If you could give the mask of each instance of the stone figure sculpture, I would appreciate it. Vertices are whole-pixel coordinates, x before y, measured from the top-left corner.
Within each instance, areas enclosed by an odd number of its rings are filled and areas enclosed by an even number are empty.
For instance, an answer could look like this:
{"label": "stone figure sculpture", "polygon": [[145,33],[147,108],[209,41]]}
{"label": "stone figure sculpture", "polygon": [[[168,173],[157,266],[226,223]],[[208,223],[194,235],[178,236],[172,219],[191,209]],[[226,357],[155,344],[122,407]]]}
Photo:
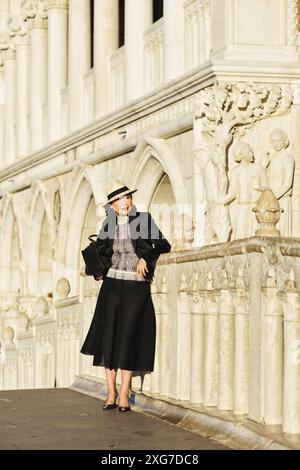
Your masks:
{"label": "stone figure sculpture", "polygon": [[225,168],[224,167],[222,161],[216,153],[212,153],[208,158],[203,171],[203,181],[206,193],[206,205],[205,234],[205,239],[206,243],[226,242],[228,240],[230,232],[230,219],[228,207],[217,203],[217,199],[222,195],[226,194],[228,184],[228,180]]}
{"label": "stone figure sculpture", "polygon": [[295,166],[295,161],[292,155],[285,150],[289,144],[287,133],[280,129],[276,129],[270,134],[269,141],[274,152],[272,153],[268,153],[265,162],[269,184],[283,211],[277,226],[282,236],[292,236],[292,231],[291,223],[292,215],[292,205],[291,200]]}
{"label": "stone figure sculpture", "polygon": [[218,204],[222,205],[226,205],[235,199],[235,205],[231,221],[232,231],[231,238],[235,239],[253,236],[257,225],[256,219],[252,210],[256,203],[258,198],[263,190],[269,187],[269,185],[265,168],[258,163],[254,162],[254,154],[252,149],[249,144],[245,142],[241,142],[235,149],[234,154],[236,162],[240,159],[240,163],[231,173],[229,189],[228,193],[224,196],[218,199]]}

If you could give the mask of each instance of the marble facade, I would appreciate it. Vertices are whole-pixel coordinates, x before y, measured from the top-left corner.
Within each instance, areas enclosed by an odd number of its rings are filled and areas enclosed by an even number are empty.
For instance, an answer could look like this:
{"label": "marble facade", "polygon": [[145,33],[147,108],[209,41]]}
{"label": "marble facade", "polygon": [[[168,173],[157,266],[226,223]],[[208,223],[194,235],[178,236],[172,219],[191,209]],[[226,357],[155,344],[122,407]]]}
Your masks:
{"label": "marble facade", "polygon": [[[172,243],[172,253],[161,256],[153,289],[157,314],[158,336],[156,371],[145,379],[144,388],[151,393],[245,416],[259,423],[281,426],[282,432],[300,434],[300,362],[299,357],[300,331],[299,300],[300,292],[299,249],[300,227],[300,55],[298,0],[164,0],[163,16],[153,23],[153,1],[125,0],[125,36],[122,44],[119,28],[120,14],[118,0],[0,0],[0,389],[71,386],[75,375],[88,375],[98,380],[104,377],[104,371],[92,366],[90,358],[82,357],[78,352],[92,315],[100,285],[86,276],[80,252],[88,243],[88,234],[97,233],[104,217],[105,186],[118,175],[138,190],[133,198],[139,209],[149,209]],[[273,212],[272,197],[257,201],[264,192],[271,190],[279,204],[280,220],[268,234],[263,211]]]}

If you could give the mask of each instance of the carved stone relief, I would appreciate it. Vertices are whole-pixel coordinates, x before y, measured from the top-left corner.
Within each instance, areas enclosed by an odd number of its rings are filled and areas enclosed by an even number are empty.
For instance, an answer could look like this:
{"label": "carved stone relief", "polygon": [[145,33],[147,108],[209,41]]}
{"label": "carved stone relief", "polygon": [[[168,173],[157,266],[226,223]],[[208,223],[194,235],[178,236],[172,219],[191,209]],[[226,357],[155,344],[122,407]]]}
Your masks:
{"label": "carved stone relief", "polygon": [[[271,133],[270,140],[273,150],[261,163],[255,160],[256,149],[252,149],[248,143],[241,140],[247,129],[253,128],[256,122],[270,117],[286,114],[290,109],[293,99],[292,89],[289,85],[281,85],[246,83],[216,83],[212,87],[202,90],[197,97],[198,106],[195,116],[200,134],[196,147],[197,151],[201,150],[202,159],[201,166],[202,181],[205,192],[205,210],[204,236],[206,244],[253,236],[257,227],[256,219],[252,210],[255,206],[262,191],[267,188],[272,189],[278,199],[286,196],[281,203],[285,205],[286,219],[281,223],[283,234],[290,234],[290,216],[291,212],[290,199],[293,181],[291,176],[294,170],[294,158],[285,150],[288,145],[287,135],[280,129]],[[228,173],[228,147],[233,144],[235,161],[238,165]],[[282,171],[283,161],[287,162],[287,167]],[[275,189],[278,185],[282,189]]]}

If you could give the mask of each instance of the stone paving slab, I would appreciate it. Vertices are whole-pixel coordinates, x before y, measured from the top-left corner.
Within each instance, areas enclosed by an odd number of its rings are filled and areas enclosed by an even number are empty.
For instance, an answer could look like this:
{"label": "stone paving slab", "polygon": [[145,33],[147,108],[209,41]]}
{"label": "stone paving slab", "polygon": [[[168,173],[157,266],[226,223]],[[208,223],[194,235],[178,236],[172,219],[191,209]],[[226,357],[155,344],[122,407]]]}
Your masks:
{"label": "stone paving slab", "polygon": [[66,388],[54,389],[12,390],[0,391],[0,450],[151,450],[224,450],[228,448],[208,438],[203,437],[152,417],[133,411],[121,414],[118,409],[102,411],[103,401]]}

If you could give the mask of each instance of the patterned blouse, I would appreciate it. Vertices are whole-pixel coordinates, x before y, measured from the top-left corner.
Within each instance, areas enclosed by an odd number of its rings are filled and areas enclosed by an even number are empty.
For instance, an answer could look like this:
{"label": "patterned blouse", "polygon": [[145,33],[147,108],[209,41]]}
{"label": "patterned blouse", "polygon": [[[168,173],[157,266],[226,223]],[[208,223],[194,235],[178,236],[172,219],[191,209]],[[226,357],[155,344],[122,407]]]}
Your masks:
{"label": "patterned blouse", "polygon": [[118,218],[113,246],[112,264],[107,273],[107,277],[111,277],[119,279],[142,281],[149,281],[142,276],[136,273],[137,264],[140,258],[136,254],[130,238],[130,230],[128,216],[124,215],[119,215]]}

